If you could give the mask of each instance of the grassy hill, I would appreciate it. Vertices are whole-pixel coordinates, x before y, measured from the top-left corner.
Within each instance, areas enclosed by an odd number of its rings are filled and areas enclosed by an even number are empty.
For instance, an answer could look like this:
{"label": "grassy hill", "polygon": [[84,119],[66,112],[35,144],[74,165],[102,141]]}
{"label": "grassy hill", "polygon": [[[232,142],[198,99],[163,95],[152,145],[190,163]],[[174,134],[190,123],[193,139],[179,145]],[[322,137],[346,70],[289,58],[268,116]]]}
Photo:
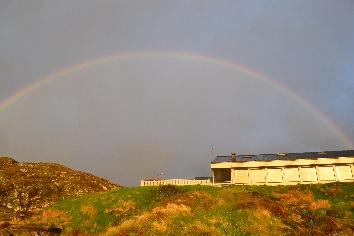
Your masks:
{"label": "grassy hill", "polygon": [[228,187],[192,186],[177,187],[173,186],[124,188],[103,179],[84,172],[72,170],[62,165],[50,163],[20,163],[10,158],[0,158],[0,235],[156,235],[329,235],[354,235],[354,183],[336,183],[321,185],[272,186],[232,186]]}
{"label": "grassy hill", "polygon": [[90,193],[104,191],[120,186],[110,182],[102,178],[97,177],[91,174],[71,169],[59,164],[51,163],[28,163],[20,162],[8,157],[0,157],[0,235],[18,235],[24,232],[47,232],[48,229],[37,224],[30,225],[22,223],[32,216],[40,214],[44,209],[64,197],[76,197]]}
{"label": "grassy hill", "polygon": [[191,186],[176,187],[172,186],[121,188],[100,193],[96,193],[74,198],[67,198],[60,201],[48,208],[40,214],[27,220],[26,224],[43,224],[63,228],[63,235],[124,235],[128,234],[167,235],[185,234],[192,235],[297,235],[353,235],[354,229],[354,183],[332,183],[334,184],[316,185],[281,186],[276,187],[266,186],[233,186],[229,187]]}

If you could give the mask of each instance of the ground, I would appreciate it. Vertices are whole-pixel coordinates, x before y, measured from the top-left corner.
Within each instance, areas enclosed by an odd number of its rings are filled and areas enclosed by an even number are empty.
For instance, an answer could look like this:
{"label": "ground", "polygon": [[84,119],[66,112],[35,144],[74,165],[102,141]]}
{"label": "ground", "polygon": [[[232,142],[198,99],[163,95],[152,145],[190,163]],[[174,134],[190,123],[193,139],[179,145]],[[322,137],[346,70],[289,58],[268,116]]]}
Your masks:
{"label": "ground", "polygon": [[313,185],[278,186],[232,186],[224,187],[202,186],[181,186],[139,187],[125,188],[89,174],[73,170],[58,164],[42,163],[20,163],[10,158],[0,158],[0,235],[143,235],[309,235],[354,235],[354,183],[337,183]]}
{"label": "ground", "polygon": [[321,185],[275,186],[237,186],[223,187],[201,186],[172,186],[150,187],[120,188],[101,193],[91,194],[76,198],[63,199],[45,210],[41,214],[28,219],[27,224],[42,224],[55,226],[63,230],[63,235],[125,235],[129,234],[146,235],[178,235],[182,234],[195,235],[354,235],[354,183],[334,183]]}

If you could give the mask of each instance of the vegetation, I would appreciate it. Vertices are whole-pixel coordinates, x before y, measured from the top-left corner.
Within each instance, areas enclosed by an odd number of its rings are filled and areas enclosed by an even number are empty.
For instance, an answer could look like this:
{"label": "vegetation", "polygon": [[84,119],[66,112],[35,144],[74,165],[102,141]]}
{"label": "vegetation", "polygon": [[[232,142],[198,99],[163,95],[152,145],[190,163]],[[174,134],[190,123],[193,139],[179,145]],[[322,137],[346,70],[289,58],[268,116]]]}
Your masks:
{"label": "vegetation", "polygon": [[195,186],[171,186],[122,188],[105,180],[83,172],[72,170],[61,165],[48,163],[20,163],[10,158],[2,157],[0,163],[0,235],[146,235],[295,235],[354,235],[354,183],[336,183],[321,185],[272,186],[231,186],[227,187]]}
{"label": "vegetation", "polygon": [[90,193],[104,191],[119,187],[119,185],[110,182],[102,178],[97,177],[91,174],[74,170],[58,164],[50,163],[26,163],[20,162],[8,157],[0,157],[0,235],[47,235],[60,234],[61,230],[54,225],[43,223],[45,224],[29,224],[25,222],[31,217],[39,215],[44,209],[61,199],[67,197],[76,197]]}
{"label": "vegetation", "polygon": [[108,181],[90,174],[74,170],[58,164],[50,163],[24,163],[18,162],[11,158],[7,157],[0,157],[0,221],[5,220],[9,221],[15,218],[25,218],[42,209],[56,202],[61,198],[70,196],[74,197],[90,193],[103,191],[114,188],[119,186]]}
{"label": "vegetation", "polygon": [[106,192],[89,194],[81,197],[63,199],[27,221],[28,224],[44,224],[63,229],[63,235],[83,234],[88,235],[120,235],[133,234],[174,235],[178,234],[199,235],[337,235],[353,235],[354,227],[354,183],[334,183],[322,185],[272,186],[233,186],[220,188],[207,186],[186,186],[180,187],[172,186],[150,187],[118,188]]}

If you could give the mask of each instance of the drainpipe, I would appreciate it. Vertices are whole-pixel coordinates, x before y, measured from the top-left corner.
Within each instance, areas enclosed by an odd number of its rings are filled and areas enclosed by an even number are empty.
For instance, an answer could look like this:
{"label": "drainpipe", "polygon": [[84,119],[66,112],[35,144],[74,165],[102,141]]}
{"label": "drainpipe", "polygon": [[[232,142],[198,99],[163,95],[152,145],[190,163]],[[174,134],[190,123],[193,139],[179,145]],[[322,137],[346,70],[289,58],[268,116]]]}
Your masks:
{"label": "drainpipe", "polygon": [[[235,174],[233,170],[234,170],[232,166],[230,172],[231,177],[230,175],[231,184],[234,184],[234,174]],[[237,161],[236,157],[237,157],[236,153],[231,153],[231,160],[232,162],[236,162]]]}

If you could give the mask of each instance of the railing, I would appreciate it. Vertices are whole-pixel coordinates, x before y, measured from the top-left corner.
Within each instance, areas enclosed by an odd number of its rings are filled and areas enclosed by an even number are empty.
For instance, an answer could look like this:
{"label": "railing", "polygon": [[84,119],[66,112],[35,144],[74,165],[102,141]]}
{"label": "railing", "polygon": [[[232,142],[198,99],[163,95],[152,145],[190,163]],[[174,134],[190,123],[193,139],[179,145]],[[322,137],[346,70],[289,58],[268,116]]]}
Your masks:
{"label": "railing", "polygon": [[212,183],[209,179],[205,180],[184,179],[183,179],[164,179],[160,180],[141,180],[140,186],[152,186],[171,185],[212,185]]}

